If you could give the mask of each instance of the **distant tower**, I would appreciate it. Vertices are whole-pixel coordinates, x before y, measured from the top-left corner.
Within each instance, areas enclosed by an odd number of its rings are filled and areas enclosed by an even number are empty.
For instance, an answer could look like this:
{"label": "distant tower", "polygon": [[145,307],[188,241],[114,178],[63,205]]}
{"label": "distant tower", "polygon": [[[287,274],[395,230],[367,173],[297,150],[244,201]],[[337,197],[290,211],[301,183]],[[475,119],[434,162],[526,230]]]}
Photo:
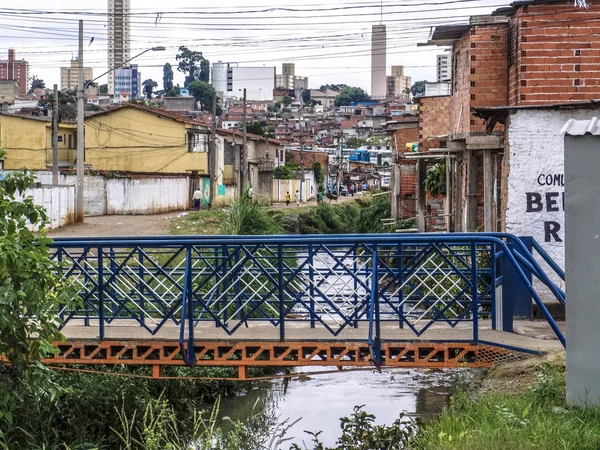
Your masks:
{"label": "distant tower", "polygon": [[386,26],[381,24],[372,26],[372,40],[371,63],[371,97],[375,99],[385,99],[387,89],[386,66]]}
{"label": "distant tower", "polygon": [[[108,69],[111,70],[121,67],[126,61],[130,59],[130,0],[108,0]],[[111,96],[115,94],[115,71],[111,71],[108,75],[108,92]]]}
{"label": "distant tower", "polygon": [[437,82],[442,82],[450,80],[450,55],[447,53],[437,55]]}

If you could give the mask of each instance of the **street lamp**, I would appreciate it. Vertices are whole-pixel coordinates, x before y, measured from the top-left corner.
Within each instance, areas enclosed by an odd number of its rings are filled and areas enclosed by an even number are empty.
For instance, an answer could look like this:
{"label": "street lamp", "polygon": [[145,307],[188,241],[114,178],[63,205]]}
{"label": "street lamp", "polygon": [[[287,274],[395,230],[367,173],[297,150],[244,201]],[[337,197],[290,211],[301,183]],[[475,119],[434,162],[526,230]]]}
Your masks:
{"label": "street lamp", "polygon": [[85,80],[85,87],[86,89],[91,86],[92,83],[115,70],[125,67],[127,63],[140,56],[150,51],[165,51],[167,47],[161,46],[157,46],[155,47],[149,48],[136,55],[125,61],[119,66],[111,69],[91,80]]}
{"label": "street lamp", "polygon": [[91,85],[94,81],[111,72],[122,67],[127,63],[145,53],[149,51],[164,51],[166,48],[162,46],[153,47],[145,50],[126,61],[118,67],[113,68],[92,80],[84,82],[83,61],[83,20],[79,20],[79,41],[78,64],[78,96],[77,101],[78,105],[77,126],[77,157],[76,176],[77,180],[76,199],[76,211],[75,222],[84,223],[84,147],[85,143],[84,130],[84,117],[85,113],[84,96],[84,90]]}

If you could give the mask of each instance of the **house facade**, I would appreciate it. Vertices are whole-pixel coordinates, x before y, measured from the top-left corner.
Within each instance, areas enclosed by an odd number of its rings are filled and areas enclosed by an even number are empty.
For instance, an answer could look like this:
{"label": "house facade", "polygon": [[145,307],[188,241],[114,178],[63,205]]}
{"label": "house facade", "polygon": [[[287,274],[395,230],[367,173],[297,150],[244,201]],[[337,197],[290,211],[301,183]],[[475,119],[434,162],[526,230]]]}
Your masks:
{"label": "house facade", "polygon": [[599,114],[600,110],[594,100],[600,99],[600,36],[595,32],[600,5],[590,4],[587,10],[568,1],[529,0],[516,2],[489,15],[471,17],[469,24],[435,27],[427,44],[451,47],[451,91],[449,109],[449,126],[434,133],[447,136],[447,154],[457,162],[450,173],[452,188],[447,198],[454,203],[452,219],[454,231],[463,231],[479,229],[533,235],[558,262],[562,263],[564,257],[562,196],[563,192],[563,147],[560,129],[569,118],[588,119]]}

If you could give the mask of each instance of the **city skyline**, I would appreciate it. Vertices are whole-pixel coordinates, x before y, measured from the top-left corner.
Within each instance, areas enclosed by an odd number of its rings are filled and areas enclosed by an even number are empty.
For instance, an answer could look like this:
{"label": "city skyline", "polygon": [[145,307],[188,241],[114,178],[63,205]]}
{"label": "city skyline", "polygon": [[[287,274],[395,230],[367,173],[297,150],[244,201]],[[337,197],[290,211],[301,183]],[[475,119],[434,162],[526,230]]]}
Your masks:
{"label": "city skyline", "polygon": [[[427,79],[434,82],[436,74],[436,56],[442,48],[417,48],[416,43],[426,41],[431,26],[466,21],[469,15],[488,13],[502,4],[491,0],[473,0],[467,5],[455,5],[440,1],[427,2],[429,6],[413,2],[397,5],[385,0],[382,17],[379,2],[327,1],[318,6],[308,0],[296,2],[293,7],[270,0],[264,0],[260,6],[250,7],[241,0],[234,0],[229,7],[197,7],[192,0],[178,0],[165,7],[163,2],[149,0],[142,3],[131,0],[131,55],[156,45],[164,45],[168,50],[157,54],[150,52],[135,60],[146,78],[153,78],[162,88],[162,67],[167,62],[177,67],[176,55],[180,45],[202,52],[211,63],[219,61],[236,61],[242,66],[275,66],[279,74],[282,63],[293,62],[296,66],[296,72],[308,77],[312,88],[331,83],[360,86],[370,93],[371,26],[381,22],[388,28],[387,75],[392,65],[402,65],[413,80]],[[29,61],[32,75],[41,78],[49,85],[60,82],[60,66],[66,66],[77,53],[77,20],[84,19],[84,65],[99,73],[107,71],[108,27],[107,1],[97,2],[93,8],[82,8],[74,0],[58,0],[53,3],[53,14],[49,14],[46,3],[39,0],[28,0],[19,13],[9,8],[0,8],[0,12],[6,24],[1,34],[0,55],[7,53],[8,48],[15,48],[20,56]],[[175,70],[175,83],[183,84],[184,75]]]}

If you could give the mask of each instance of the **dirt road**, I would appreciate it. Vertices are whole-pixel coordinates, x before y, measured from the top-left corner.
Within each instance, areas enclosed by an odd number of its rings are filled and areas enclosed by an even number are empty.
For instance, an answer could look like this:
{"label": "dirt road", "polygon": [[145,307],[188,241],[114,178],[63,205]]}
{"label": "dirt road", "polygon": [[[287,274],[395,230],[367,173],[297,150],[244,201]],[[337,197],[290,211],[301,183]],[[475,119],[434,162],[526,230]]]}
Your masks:
{"label": "dirt road", "polygon": [[145,235],[145,236],[169,234],[170,224],[170,219],[178,216],[179,212],[171,212],[171,213],[152,215],[134,215],[112,216],[86,217],[83,224],[74,224],[61,228],[49,231],[49,237],[91,236],[90,237],[136,236]]}

